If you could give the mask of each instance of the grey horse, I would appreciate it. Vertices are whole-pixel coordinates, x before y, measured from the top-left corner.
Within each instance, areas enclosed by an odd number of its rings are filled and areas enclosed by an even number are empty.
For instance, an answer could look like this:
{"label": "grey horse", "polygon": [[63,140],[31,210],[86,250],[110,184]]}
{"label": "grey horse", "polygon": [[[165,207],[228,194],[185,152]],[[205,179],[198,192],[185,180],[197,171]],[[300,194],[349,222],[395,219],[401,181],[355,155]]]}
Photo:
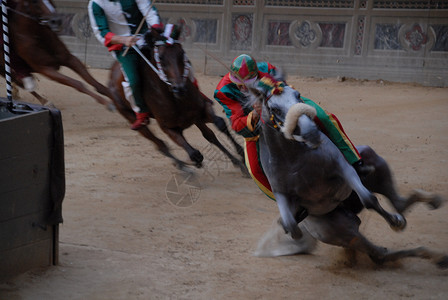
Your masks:
{"label": "grey horse", "polygon": [[[274,193],[280,214],[278,222],[291,240],[290,246],[297,242],[298,247],[268,254],[259,252],[259,256],[272,256],[311,251],[317,240],[368,254],[374,262],[381,263],[413,256],[432,260],[441,268],[448,268],[448,256],[422,247],[408,250],[390,251],[383,247],[376,246],[359,232],[360,218],[356,215],[364,208],[372,209],[382,216],[394,230],[403,230],[407,224],[402,214],[415,202],[425,202],[432,208],[438,208],[444,199],[439,196],[416,190],[406,199],[397,193],[389,167],[384,159],[377,155],[373,149],[368,146],[357,147],[366,164],[373,166],[375,171],[361,179],[336,146],[317,127],[313,121],[316,109],[302,102],[299,92],[287,85],[281,94],[271,94],[255,82],[249,89],[250,106],[257,102],[262,108],[261,117],[262,131],[259,141],[261,163]],[[395,209],[397,213],[390,213],[383,209],[373,193],[381,194],[388,198]]]}

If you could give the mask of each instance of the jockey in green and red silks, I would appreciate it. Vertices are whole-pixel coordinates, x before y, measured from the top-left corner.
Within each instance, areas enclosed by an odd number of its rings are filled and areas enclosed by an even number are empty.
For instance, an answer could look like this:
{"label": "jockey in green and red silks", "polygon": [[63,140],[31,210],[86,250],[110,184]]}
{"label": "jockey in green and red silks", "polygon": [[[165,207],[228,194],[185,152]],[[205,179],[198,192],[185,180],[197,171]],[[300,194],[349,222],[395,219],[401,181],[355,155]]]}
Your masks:
{"label": "jockey in green and red silks", "polygon": [[100,43],[107,47],[109,51],[120,64],[126,80],[123,84],[123,88],[127,99],[132,103],[137,118],[136,122],[132,125],[131,129],[138,130],[149,123],[149,110],[145,103],[141,90],[140,80],[138,76],[138,68],[139,58],[137,53],[132,49],[124,56],[124,46],[131,47],[136,44],[139,37],[135,36],[136,31],[145,16],[145,21],[138,34],[143,34],[151,29],[161,31],[163,28],[157,9],[151,5],[151,0],[90,0],[88,6],[88,10],[90,22],[93,32]]}
{"label": "jockey in green and red silks", "polygon": [[[267,76],[271,77],[275,76],[277,71],[275,66],[267,62],[257,62],[249,55],[244,54],[235,58],[231,67],[231,71],[222,78],[218,84],[214,93],[215,100],[224,108],[226,115],[230,120],[232,128],[236,133],[244,137],[245,141],[245,157],[246,165],[252,177],[260,189],[270,198],[275,200],[269,183],[265,175],[259,160],[258,138],[260,133],[259,114],[256,109],[245,106],[246,98],[242,92],[246,84]],[[316,109],[317,114],[314,120],[319,127],[339,149],[349,163],[355,166],[362,165],[362,160],[358,152],[346,134],[341,124],[335,115],[326,113],[320,106],[313,101],[304,97],[300,97],[304,102]]]}

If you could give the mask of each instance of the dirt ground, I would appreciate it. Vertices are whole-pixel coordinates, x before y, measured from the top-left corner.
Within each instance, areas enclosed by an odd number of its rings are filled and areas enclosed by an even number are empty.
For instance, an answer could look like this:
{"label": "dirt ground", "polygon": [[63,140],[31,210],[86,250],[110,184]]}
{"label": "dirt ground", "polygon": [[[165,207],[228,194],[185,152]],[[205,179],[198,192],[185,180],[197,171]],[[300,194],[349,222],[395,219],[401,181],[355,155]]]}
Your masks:
{"label": "dirt ground", "polygon": [[[185,178],[174,168],[169,160],[157,152],[152,144],[131,130],[125,120],[117,113],[111,113],[88,97],[72,89],[41,78],[38,83],[38,91],[53,102],[62,112],[65,138],[66,194],[63,205],[64,223],[60,225],[60,265],[27,272],[0,285],[0,299],[448,299],[448,270],[440,270],[429,261],[412,258],[396,263],[376,266],[366,256],[358,255],[357,264],[350,267],[342,249],[320,243],[314,254],[272,258],[261,258],[252,256],[258,241],[277,216],[276,204],[264,196],[249,178],[243,178],[239,170],[204,140],[195,127],[186,131],[187,139],[205,155],[205,167],[196,171],[196,178]],[[448,89],[384,82],[290,77],[288,81],[305,96],[314,100],[338,116],[351,139],[357,144],[369,144],[388,161],[394,172],[399,192],[406,194],[416,187],[448,196],[447,150],[448,144]],[[361,229],[372,242],[393,249],[427,246],[435,250],[448,252],[448,205],[432,211],[422,204],[412,208],[407,215],[408,226],[404,232],[393,232],[382,218],[369,211],[363,212]],[[203,93],[211,97],[220,76],[198,76]],[[171,146],[174,154],[183,159],[187,159],[186,153],[167,139],[154,122],[150,127]],[[107,70],[90,70],[100,82],[107,83]],[[37,103],[30,95],[21,91],[22,100]],[[222,116],[220,105],[215,105],[215,111]],[[226,142],[222,135],[217,134],[221,141]]]}

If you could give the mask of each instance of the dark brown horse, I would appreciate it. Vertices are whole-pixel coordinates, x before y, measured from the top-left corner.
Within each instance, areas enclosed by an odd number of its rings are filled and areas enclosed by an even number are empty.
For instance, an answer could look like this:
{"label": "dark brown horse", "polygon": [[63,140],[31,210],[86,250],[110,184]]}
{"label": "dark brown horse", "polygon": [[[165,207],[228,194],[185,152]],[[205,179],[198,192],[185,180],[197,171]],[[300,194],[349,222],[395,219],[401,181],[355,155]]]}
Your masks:
{"label": "dark brown horse", "polygon": [[[39,73],[52,80],[71,87],[94,98],[97,102],[112,108],[111,102],[98,94],[90,90],[81,82],[65,75],[57,71],[63,66],[70,68],[88,83],[94,87],[97,92],[112,99],[113,96],[110,90],[93,78],[89,73],[84,65],[78,58],[71,54],[65,45],[53,30],[50,25],[56,24],[49,17],[56,12],[50,0],[7,0],[8,13],[9,33],[11,59],[12,79],[18,86],[23,87],[22,77],[18,76],[21,70],[27,73]],[[0,52],[1,75],[4,75],[4,64],[3,45]],[[47,101],[35,92],[31,93],[43,104]]]}
{"label": "dark brown horse", "polygon": [[[145,36],[147,45],[140,50],[142,54],[139,73],[143,87],[143,95],[152,117],[156,120],[160,127],[175,143],[183,148],[197,167],[202,167],[203,155],[189,144],[183,136],[183,130],[193,125],[198,127],[205,138],[211,143],[217,146],[232,162],[236,166],[240,167],[243,174],[247,175],[247,171],[243,162],[235,157],[220,143],[211,129],[207,127],[206,123],[214,123],[220,131],[228,137],[235,147],[237,152],[242,156],[243,152],[242,148],[233,138],[229,132],[225,121],[214,113],[211,100],[201,93],[198,87],[194,82],[191,66],[180,43],[176,41],[168,42],[165,37],[153,30]],[[119,64],[115,63],[111,68],[109,87],[118,97],[120,101],[115,102],[115,106],[122,115],[131,123],[135,121],[135,115],[130,104],[125,98],[122,83],[124,79]],[[185,170],[186,164],[172,155],[165,143],[154,135],[148,128],[144,127],[138,131],[154,143],[160,152],[172,159],[178,169]]]}

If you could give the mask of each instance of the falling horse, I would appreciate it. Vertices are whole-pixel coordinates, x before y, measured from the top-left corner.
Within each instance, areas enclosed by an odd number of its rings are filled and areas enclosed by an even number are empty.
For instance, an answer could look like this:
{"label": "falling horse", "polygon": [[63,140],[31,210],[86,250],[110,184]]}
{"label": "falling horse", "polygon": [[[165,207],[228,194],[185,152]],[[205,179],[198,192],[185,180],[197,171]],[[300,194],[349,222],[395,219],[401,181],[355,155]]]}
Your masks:
{"label": "falling horse", "polygon": [[[55,9],[50,0],[7,0],[10,48],[10,52],[13,56],[11,60],[12,76],[13,81],[19,86],[23,88],[23,82],[21,76],[15,76],[21,68],[30,73],[39,73],[54,81],[71,87],[94,98],[100,104],[107,105],[109,110],[113,108],[110,101],[85,87],[83,83],[63,74],[58,71],[61,66],[65,66],[75,71],[78,75],[95,88],[97,92],[112,99],[113,96],[110,90],[93,78],[80,60],[69,52],[67,48],[52,29],[50,25],[55,25],[57,22],[50,18],[55,13]],[[1,73],[4,77],[4,62],[3,47],[1,47],[0,55]],[[32,93],[43,105],[47,101],[34,91]],[[18,65],[14,66],[15,61]]]}
{"label": "falling horse", "polygon": [[[366,253],[377,263],[413,256],[430,259],[440,267],[448,268],[448,256],[434,252],[422,247],[403,251],[391,251],[373,244],[364,237],[359,231],[360,220],[357,215],[363,208],[373,209],[378,213],[396,230],[404,229],[406,223],[402,213],[415,202],[426,202],[433,208],[438,208],[442,201],[442,197],[417,190],[408,198],[399,197],[394,186],[391,172],[386,162],[368,146],[358,147],[359,152],[367,164],[374,166],[375,170],[361,181],[355,170],[351,167],[337,147],[318,129],[313,121],[316,112],[313,107],[303,103],[298,92],[286,85],[282,94],[272,94],[255,84],[249,89],[253,103],[258,102],[261,106],[262,132],[259,142],[261,163],[271,185],[280,213],[280,218],[278,222],[290,240],[289,247],[297,243],[297,248],[290,247],[283,251],[273,248],[266,252],[261,244],[257,254],[261,256],[272,256],[311,251],[316,239],[326,243]],[[383,209],[376,198],[370,191],[386,196],[398,213],[392,214]],[[265,238],[262,243],[271,242]]]}
{"label": "falling horse", "polygon": [[[211,122],[230,139],[236,149],[237,153],[242,156],[243,151],[241,147],[233,138],[227,128],[225,121],[214,113],[211,100],[201,93],[195,81],[190,63],[181,45],[175,35],[173,42],[168,42],[167,38],[153,29],[145,35],[146,45],[140,51],[138,47],[134,47],[141,55],[141,61],[139,65],[139,75],[142,82],[144,99],[150,111],[151,118],[155,119],[162,131],[170,137],[175,143],[183,148],[197,167],[202,167],[203,155],[189,144],[183,136],[183,130],[193,125],[197,127],[208,141],[218,147],[231,161],[234,165],[239,167],[245,176],[249,175],[241,159],[236,158],[220,143],[213,132],[206,124]],[[120,66],[117,61],[111,68],[109,87],[117,96],[120,100],[115,102],[116,109],[131,123],[135,121],[135,114],[130,103],[126,100],[122,84],[124,79]],[[165,143],[154,135],[147,127],[143,127],[138,132],[153,142],[162,154],[172,159],[177,169],[188,170],[185,163],[172,155]]]}

